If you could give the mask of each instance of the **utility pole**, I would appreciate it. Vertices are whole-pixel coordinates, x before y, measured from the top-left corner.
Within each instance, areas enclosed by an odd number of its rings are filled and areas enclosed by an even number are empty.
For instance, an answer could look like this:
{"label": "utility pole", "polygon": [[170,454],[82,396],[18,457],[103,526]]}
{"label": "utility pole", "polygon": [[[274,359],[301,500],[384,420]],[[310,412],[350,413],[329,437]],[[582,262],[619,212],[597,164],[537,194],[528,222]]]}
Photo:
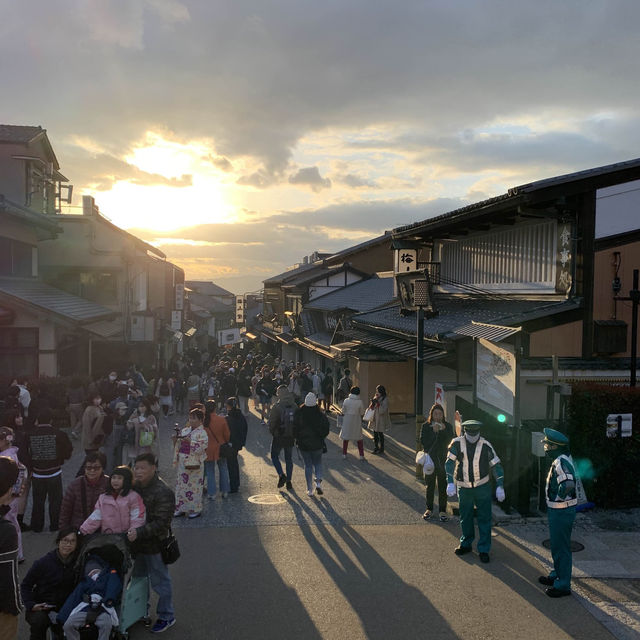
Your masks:
{"label": "utility pole", "polygon": [[[423,366],[424,350],[424,307],[418,306],[416,313],[417,318],[416,337],[416,373],[415,378],[416,382],[415,395],[416,444],[416,453],[421,449],[420,438],[421,427],[424,420],[423,411],[423,386],[424,370]],[[422,467],[416,464],[416,478],[422,479],[423,475]]]}
{"label": "utility pole", "polygon": [[639,282],[639,270],[634,268],[633,275],[633,289],[629,292],[629,296],[632,302],[632,314],[631,337],[631,354],[630,377],[630,387],[636,387],[637,356],[638,326],[638,308],[640,299]]}

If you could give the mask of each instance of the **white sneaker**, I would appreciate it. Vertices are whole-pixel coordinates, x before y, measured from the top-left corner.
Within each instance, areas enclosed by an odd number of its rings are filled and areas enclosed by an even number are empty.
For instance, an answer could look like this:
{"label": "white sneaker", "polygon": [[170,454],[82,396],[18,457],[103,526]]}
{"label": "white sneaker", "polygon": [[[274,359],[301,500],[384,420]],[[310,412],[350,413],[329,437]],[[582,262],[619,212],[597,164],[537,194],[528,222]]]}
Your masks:
{"label": "white sneaker", "polygon": [[308,489],[307,491],[307,495],[310,497],[312,497],[314,495],[314,491],[312,489]]}
{"label": "white sneaker", "polygon": [[344,455],[342,456],[345,461],[347,459],[347,455],[346,454],[342,454]]}

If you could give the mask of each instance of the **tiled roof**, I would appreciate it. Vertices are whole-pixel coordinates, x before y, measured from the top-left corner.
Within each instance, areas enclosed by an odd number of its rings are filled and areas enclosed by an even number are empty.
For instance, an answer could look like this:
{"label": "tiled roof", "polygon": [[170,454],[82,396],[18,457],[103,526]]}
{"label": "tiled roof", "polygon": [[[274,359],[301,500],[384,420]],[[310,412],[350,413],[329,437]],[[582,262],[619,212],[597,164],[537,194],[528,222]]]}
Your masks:
{"label": "tiled roof", "polygon": [[47,133],[41,126],[1,125],[0,123],[0,143],[7,143],[26,144],[42,133]]}
{"label": "tiled roof", "polygon": [[286,282],[296,276],[311,269],[315,269],[319,272],[323,267],[322,263],[314,263],[310,264],[301,264],[294,268],[264,280],[264,284],[277,284]]}
{"label": "tiled roof", "polygon": [[212,282],[204,281],[196,281],[190,280],[185,282],[185,286],[195,291],[200,294],[210,296],[224,296],[226,297],[231,296],[236,297],[233,293],[228,291]]}
{"label": "tiled roof", "polygon": [[[487,299],[478,297],[448,298],[436,297],[435,302],[440,315],[432,318],[424,318],[424,336],[431,339],[440,340],[446,337],[455,338],[455,330],[470,324],[473,320],[489,324],[494,323],[505,325],[517,325],[523,322],[568,310],[579,308],[579,301],[562,301],[548,302],[539,300]],[[351,318],[355,326],[376,327],[415,336],[416,324],[415,315],[401,316],[399,304],[375,311],[356,315]]]}
{"label": "tiled roof", "polygon": [[402,226],[393,230],[394,235],[406,235],[423,227],[436,226],[441,222],[445,222],[468,213],[477,212],[503,202],[518,202],[519,198],[525,194],[573,182],[601,177],[618,172],[640,169],[640,157],[635,159],[544,179],[510,188],[507,193],[454,210],[432,218]]}
{"label": "tiled roof", "polygon": [[35,279],[7,278],[0,278],[0,293],[17,299],[74,322],[80,323],[116,315],[113,311],[103,306],[85,299],[68,293]]}
{"label": "tiled roof", "polygon": [[349,309],[356,312],[367,312],[389,303],[393,298],[393,278],[382,278],[374,277],[353,284],[315,299],[306,304],[304,308],[323,311],[332,311],[340,309]]}
{"label": "tiled roof", "polygon": [[0,214],[7,214],[13,217],[23,220],[29,224],[35,226],[39,229],[50,233],[51,235],[42,236],[42,238],[55,238],[57,234],[62,231],[58,221],[57,216],[52,216],[37,212],[13,202],[0,194]]}

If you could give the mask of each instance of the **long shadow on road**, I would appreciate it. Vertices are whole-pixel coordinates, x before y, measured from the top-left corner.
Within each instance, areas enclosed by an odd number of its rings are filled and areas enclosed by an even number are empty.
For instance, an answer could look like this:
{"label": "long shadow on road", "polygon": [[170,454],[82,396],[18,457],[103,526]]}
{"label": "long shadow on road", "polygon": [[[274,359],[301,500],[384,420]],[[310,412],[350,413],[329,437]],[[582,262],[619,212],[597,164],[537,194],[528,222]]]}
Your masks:
{"label": "long shadow on road", "polygon": [[[446,621],[423,593],[405,582],[364,538],[341,518],[325,498],[318,501],[321,517],[298,495],[287,495],[287,499],[298,521],[310,521],[314,526],[301,526],[300,529],[309,546],[346,600],[360,619],[366,638],[373,639],[404,638],[419,637],[427,634],[431,637],[456,637]],[[402,607],[393,606],[394,602],[402,602]],[[345,629],[345,637],[350,637],[349,631]],[[409,611],[419,615],[407,615]],[[314,533],[319,532],[320,540]]]}

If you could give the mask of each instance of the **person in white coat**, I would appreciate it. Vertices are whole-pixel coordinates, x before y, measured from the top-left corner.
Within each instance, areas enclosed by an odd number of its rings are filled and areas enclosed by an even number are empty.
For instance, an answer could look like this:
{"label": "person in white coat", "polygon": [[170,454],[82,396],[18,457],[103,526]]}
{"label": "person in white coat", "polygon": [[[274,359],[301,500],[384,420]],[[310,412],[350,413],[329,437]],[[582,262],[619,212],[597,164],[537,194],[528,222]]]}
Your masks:
{"label": "person in white coat", "polygon": [[362,430],[362,417],[364,413],[364,406],[360,397],[360,391],[359,387],[355,386],[350,389],[349,394],[342,403],[342,427],[339,435],[343,442],[343,459],[346,459],[348,446],[350,440],[355,440],[358,447],[361,462],[365,461]]}

